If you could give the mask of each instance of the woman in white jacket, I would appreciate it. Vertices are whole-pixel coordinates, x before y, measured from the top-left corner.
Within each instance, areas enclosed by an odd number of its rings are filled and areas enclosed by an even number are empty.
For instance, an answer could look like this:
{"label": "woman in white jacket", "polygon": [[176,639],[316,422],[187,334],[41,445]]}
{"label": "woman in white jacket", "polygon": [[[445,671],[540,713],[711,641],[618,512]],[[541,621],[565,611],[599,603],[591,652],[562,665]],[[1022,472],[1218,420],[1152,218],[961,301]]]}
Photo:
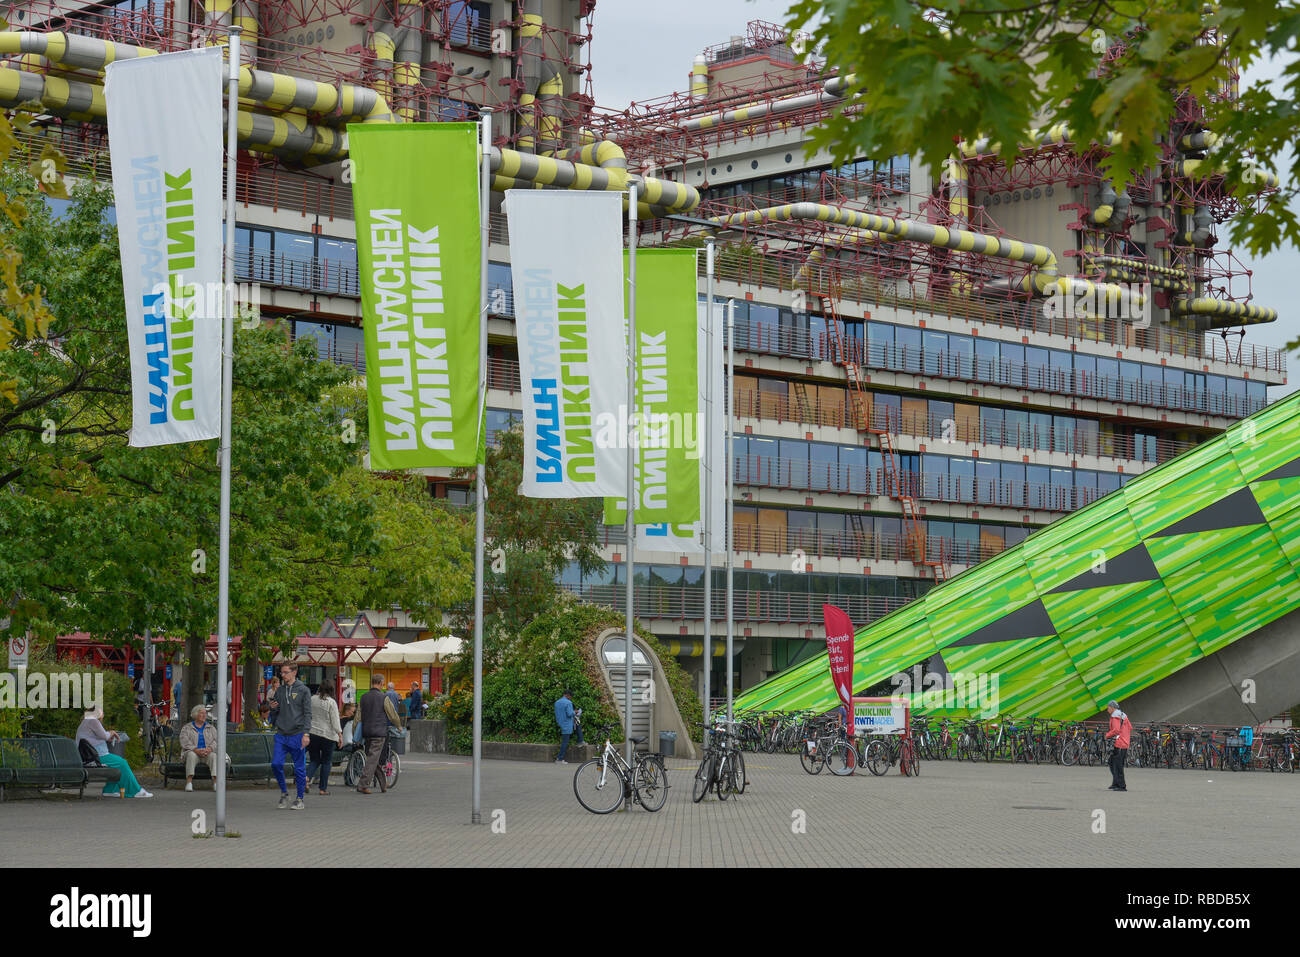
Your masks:
{"label": "woman in white jacket", "polygon": [[328,784],[335,747],[342,746],[342,734],[338,707],[335,698],[335,686],[332,680],[325,679],[318,688],[317,700],[312,703],[310,738],[308,749],[309,760],[306,770],[306,779],[309,787],[316,768],[319,767],[319,794],[329,796]]}

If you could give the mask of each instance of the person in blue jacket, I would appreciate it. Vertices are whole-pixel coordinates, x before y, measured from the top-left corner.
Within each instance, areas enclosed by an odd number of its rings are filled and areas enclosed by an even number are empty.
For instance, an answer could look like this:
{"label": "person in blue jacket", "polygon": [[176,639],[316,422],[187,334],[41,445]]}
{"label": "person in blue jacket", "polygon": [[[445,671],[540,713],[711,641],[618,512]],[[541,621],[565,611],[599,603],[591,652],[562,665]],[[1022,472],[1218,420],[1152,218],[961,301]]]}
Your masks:
{"label": "person in blue jacket", "polygon": [[[556,764],[567,764],[565,757],[571,736],[575,729],[575,714],[571,691],[566,689],[563,694],[554,704],[555,717],[562,737],[562,744],[556,760]],[[582,745],[583,741],[581,726],[577,725],[577,743]]]}

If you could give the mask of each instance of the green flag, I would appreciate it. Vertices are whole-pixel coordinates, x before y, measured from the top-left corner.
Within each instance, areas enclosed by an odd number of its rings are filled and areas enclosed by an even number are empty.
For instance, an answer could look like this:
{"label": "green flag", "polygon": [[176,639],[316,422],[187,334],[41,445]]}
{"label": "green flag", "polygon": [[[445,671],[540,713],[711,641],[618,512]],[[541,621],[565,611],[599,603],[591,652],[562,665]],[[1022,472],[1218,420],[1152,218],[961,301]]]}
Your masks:
{"label": "green flag", "polygon": [[478,147],[475,123],[350,124],[348,126],[365,338],[371,469],[474,465],[479,459],[481,413],[478,401],[480,288],[480,245]]}
{"label": "green flag", "polygon": [[[700,472],[702,448],[697,388],[699,328],[697,302],[696,249],[637,249],[636,345],[637,349],[637,426],[638,446],[636,476],[638,503],[634,517],[637,524],[690,523],[700,519]],[[622,524],[626,522],[624,498],[605,498],[605,523]]]}

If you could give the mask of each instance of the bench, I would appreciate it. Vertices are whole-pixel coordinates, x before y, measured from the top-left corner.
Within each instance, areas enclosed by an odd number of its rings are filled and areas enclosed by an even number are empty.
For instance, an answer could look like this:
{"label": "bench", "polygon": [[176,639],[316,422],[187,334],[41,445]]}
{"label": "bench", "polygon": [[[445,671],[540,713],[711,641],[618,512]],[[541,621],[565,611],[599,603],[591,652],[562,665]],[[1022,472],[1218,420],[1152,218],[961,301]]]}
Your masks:
{"label": "bench", "polygon": [[[268,786],[272,776],[272,759],[273,735],[261,733],[227,733],[226,744],[228,761],[227,768],[228,780],[260,781]],[[185,766],[178,736],[166,739],[163,759],[161,763],[164,790],[172,779],[184,780],[186,776]],[[195,769],[194,780],[211,780],[212,776],[206,764],[199,762]]]}
{"label": "bench", "polygon": [[67,737],[40,737],[0,739],[0,801],[4,800],[6,787],[27,787],[40,789],[61,788],[77,788],[80,799],[88,783],[103,783],[119,780],[121,771],[117,768],[105,767],[85,767],[75,742]]}

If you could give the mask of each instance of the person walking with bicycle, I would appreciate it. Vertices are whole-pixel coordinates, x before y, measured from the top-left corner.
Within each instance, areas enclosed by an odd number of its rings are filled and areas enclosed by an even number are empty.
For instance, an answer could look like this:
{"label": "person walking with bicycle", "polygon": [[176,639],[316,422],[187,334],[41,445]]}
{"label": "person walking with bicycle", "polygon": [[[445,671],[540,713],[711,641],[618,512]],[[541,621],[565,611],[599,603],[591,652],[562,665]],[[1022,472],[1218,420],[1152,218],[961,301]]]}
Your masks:
{"label": "person walking with bicycle", "polygon": [[1110,767],[1112,775],[1112,784],[1108,790],[1126,791],[1124,768],[1130,743],[1132,725],[1127,715],[1119,709],[1118,701],[1112,700],[1106,705],[1110,716],[1110,725],[1105,739],[1115,738],[1115,747],[1110,758]]}
{"label": "person walking with bicycle", "polygon": [[[555,764],[567,764],[566,757],[569,741],[575,730],[575,711],[570,690],[566,689],[561,696],[554,703],[555,718],[562,737],[562,743]],[[577,743],[582,745],[583,741],[581,726],[577,725]]]}
{"label": "person walking with bicycle", "polygon": [[363,695],[360,702],[360,715],[361,729],[365,744],[366,761],[357,788],[358,793],[371,794],[369,783],[377,781],[382,794],[387,792],[386,776],[380,769],[390,725],[400,726],[400,719],[391,700],[384,692],[384,676],[375,673],[371,680],[371,690]]}

